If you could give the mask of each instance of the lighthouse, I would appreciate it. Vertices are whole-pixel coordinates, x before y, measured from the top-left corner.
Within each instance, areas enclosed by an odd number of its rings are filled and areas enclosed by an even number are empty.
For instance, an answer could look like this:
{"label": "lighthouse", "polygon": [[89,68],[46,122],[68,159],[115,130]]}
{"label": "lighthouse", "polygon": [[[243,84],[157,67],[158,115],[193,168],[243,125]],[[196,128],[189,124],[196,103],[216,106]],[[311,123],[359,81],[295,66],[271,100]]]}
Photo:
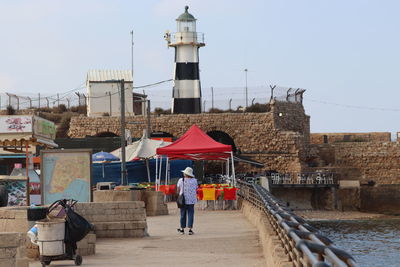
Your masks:
{"label": "lighthouse", "polygon": [[185,12],[183,13],[176,19],[177,23],[177,32],[173,34],[173,38],[168,31],[165,36],[169,47],[175,47],[175,53],[174,80],[172,98],[173,96],[171,112],[175,114],[188,114],[201,113],[201,89],[199,71],[199,48],[205,46],[203,34],[196,32],[196,20],[194,16],[188,12],[189,7],[185,5]]}

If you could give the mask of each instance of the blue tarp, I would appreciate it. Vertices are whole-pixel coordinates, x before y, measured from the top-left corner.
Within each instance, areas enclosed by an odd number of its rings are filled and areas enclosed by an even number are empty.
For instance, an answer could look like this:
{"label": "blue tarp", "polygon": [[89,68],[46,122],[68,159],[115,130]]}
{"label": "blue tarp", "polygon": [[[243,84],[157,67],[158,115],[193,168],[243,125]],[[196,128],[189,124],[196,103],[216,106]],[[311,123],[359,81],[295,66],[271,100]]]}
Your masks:
{"label": "blue tarp", "polygon": [[[92,184],[95,185],[99,182],[114,182],[120,185],[121,179],[121,162],[116,162],[114,163],[93,163],[92,168]],[[128,176],[128,183],[135,183],[146,182],[148,181],[147,170],[145,161],[135,161],[131,162],[127,162],[126,165]],[[181,169],[182,171],[187,167],[192,167],[193,163],[191,160],[174,160],[170,162],[170,178],[182,177]],[[150,159],[149,163],[151,182],[155,181],[156,159]],[[165,178],[165,168],[166,160],[167,159],[163,158],[163,162],[161,179],[164,180]],[[104,172],[104,179],[103,176],[103,170]]]}

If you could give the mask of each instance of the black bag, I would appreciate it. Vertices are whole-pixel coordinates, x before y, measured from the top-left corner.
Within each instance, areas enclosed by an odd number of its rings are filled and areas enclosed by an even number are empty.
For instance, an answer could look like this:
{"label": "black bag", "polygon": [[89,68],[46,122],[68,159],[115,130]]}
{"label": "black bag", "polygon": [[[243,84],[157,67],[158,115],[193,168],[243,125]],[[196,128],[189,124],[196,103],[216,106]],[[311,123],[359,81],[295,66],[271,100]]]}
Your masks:
{"label": "black bag", "polygon": [[184,178],[182,178],[183,185],[182,194],[179,195],[176,202],[177,202],[178,209],[179,208],[183,208],[185,205],[184,189]]}
{"label": "black bag", "polygon": [[65,237],[65,241],[68,242],[77,242],[83,239],[88,233],[94,229],[93,225],[90,223],[83,217],[72,210],[72,209],[68,207],[65,209],[66,213],[66,218]]}

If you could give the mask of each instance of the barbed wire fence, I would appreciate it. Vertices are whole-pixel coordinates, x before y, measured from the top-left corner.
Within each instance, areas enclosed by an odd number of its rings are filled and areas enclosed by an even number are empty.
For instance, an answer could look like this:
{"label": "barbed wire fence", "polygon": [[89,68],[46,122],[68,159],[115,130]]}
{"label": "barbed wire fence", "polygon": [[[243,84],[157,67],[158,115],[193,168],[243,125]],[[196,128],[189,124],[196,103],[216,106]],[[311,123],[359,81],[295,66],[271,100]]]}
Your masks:
{"label": "barbed wire fence", "polygon": [[[302,103],[305,90],[300,88],[279,86],[275,85],[257,85],[259,86],[237,87],[202,87],[202,108],[203,112],[207,112],[211,109],[228,110],[237,110],[241,108],[246,108],[246,103],[250,106],[254,104],[267,104],[272,100]],[[89,97],[86,93],[83,84],[79,87],[65,92],[52,94],[35,93],[17,94],[10,92],[0,93],[0,110],[4,110],[9,106],[16,110],[20,110],[36,108],[52,108],[60,106],[61,104],[68,108],[75,106],[85,106]],[[133,92],[146,94],[151,102],[152,111],[156,108],[161,108],[166,110],[171,108],[172,100],[172,88],[173,84],[170,79],[166,81],[149,85],[134,87]],[[107,94],[103,97],[110,97]]]}
{"label": "barbed wire fence", "polygon": [[[211,109],[230,110],[235,110],[246,107],[246,95],[244,87],[214,87],[202,87],[202,110],[206,112]],[[295,88],[273,85],[261,85],[257,86],[250,86],[247,88],[248,94],[248,106],[258,103],[259,104],[268,104],[272,100],[291,102],[297,102],[302,103],[305,89],[299,88]],[[156,88],[151,88],[145,91],[145,93],[152,102],[152,107],[158,107],[164,109],[168,109],[171,107],[172,99],[172,87],[161,86]]]}

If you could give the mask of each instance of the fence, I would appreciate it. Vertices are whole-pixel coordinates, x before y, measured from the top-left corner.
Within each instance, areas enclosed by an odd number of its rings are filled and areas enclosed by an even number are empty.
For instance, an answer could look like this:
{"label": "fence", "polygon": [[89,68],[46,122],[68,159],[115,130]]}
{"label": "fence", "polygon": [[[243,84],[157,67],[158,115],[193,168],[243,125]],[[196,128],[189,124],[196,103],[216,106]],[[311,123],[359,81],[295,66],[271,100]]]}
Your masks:
{"label": "fence", "polygon": [[295,174],[291,173],[273,173],[266,176],[272,185],[337,185],[337,174],[333,173],[310,172],[308,173],[299,173]]}
{"label": "fence", "polygon": [[239,188],[239,197],[249,202],[264,212],[268,220],[272,226],[292,264],[297,267],[306,266],[320,267],[339,266],[357,266],[353,257],[347,252],[335,247],[330,239],[320,234],[319,231],[310,225],[302,218],[295,214],[282,203],[274,197],[264,188],[259,185],[246,183],[239,180],[238,184]]}
{"label": "fence", "polygon": [[[230,110],[244,110],[246,103],[250,106],[256,103],[263,104],[267,104],[273,99],[280,101],[295,102],[302,103],[305,89],[284,87],[273,85],[259,85],[261,86],[219,87],[206,87],[202,88],[202,109],[205,113],[211,109]],[[74,106],[85,106],[88,96],[80,92],[85,87],[81,87],[63,93],[45,94],[38,93],[32,94],[16,94],[9,92],[0,95],[0,109],[3,110],[8,106],[12,106],[15,110],[19,110],[31,108],[56,107],[62,104],[68,108]],[[147,95],[151,102],[152,109],[159,108],[167,109],[171,108],[171,102],[172,98],[171,94],[173,85],[169,82],[157,83],[150,86],[146,86],[146,91],[135,88],[133,91],[137,93],[143,93]]]}

